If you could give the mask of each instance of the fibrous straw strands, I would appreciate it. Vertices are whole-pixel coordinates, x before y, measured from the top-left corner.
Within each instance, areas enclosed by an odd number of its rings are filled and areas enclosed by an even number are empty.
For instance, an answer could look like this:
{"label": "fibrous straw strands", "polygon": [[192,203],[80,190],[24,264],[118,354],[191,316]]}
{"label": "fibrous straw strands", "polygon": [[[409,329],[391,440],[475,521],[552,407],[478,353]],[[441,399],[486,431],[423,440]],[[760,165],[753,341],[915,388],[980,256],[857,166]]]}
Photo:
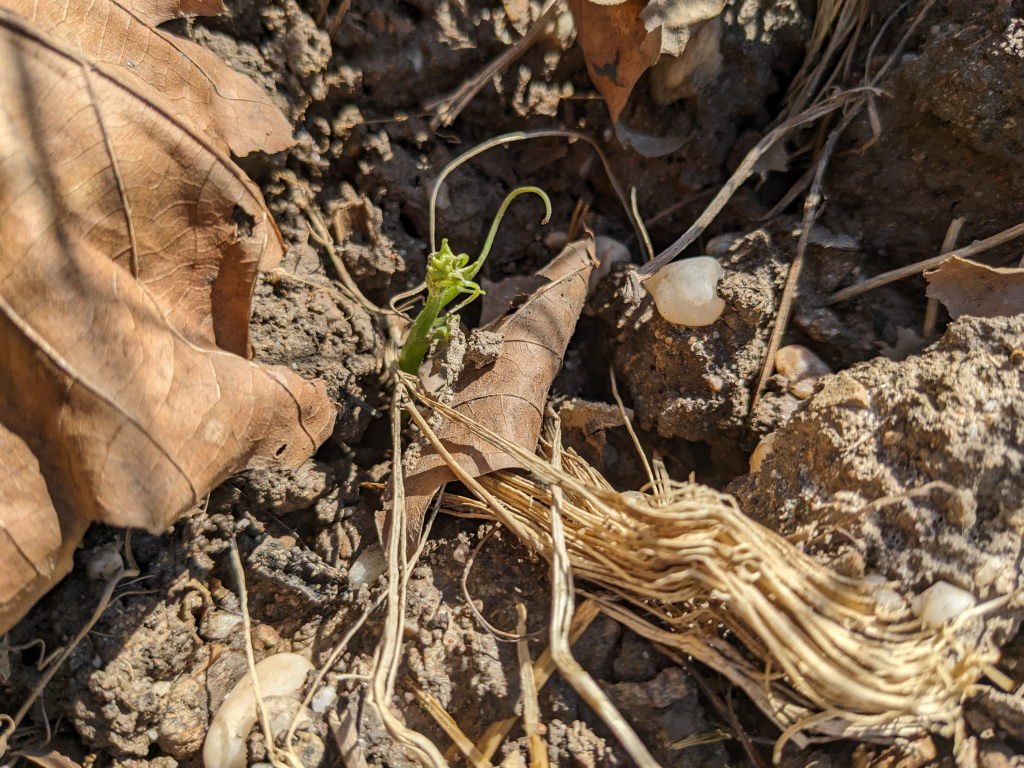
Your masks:
{"label": "fibrous straw strands", "polygon": [[[529,546],[549,558],[551,554],[550,508],[554,486],[564,493],[561,510],[572,568],[577,581],[600,587],[602,610],[649,639],[710,666],[741,688],[784,731],[780,742],[809,735],[887,740],[932,731],[951,735],[965,695],[997,658],[996,650],[977,639],[983,636],[979,611],[940,629],[926,628],[905,609],[879,611],[874,594],[875,584],[838,575],[799,550],[794,544],[744,516],[731,497],[698,484],[673,482],[662,476],[649,492],[616,492],[597,471],[570,450],[563,453],[561,470],[517,447],[450,408],[431,403],[446,418],[459,420],[478,435],[519,458],[530,475],[501,470],[470,482],[478,499],[457,498],[459,507],[493,515]],[[551,445],[542,442],[541,453],[550,457]]]}

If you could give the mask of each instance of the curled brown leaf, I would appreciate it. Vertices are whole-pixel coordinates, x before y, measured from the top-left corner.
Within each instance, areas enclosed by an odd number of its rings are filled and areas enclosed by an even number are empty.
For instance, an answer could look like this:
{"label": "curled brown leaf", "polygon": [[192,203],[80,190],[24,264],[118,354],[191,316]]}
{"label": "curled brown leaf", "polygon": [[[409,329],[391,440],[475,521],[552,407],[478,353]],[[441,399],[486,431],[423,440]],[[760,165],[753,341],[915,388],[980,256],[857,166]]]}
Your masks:
{"label": "curled brown leaf", "polygon": [[[548,392],[556,375],[586,299],[588,278],[594,265],[593,244],[589,241],[577,241],[568,245],[539,275],[546,279],[515,312],[487,327],[505,337],[501,352],[492,364],[481,369],[467,368],[458,381],[451,406],[472,419],[487,424],[492,430],[532,451],[537,445]],[[429,503],[440,487],[456,476],[438,452],[428,447],[418,458],[405,479],[406,507],[410,537],[416,538]],[[435,432],[458,463],[474,476],[521,465],[516,459],[476,436],[463,425],[446,420]]]}
{"label": "curled brown leaf", "polygon": [[158,91],[119,67],[91,63],[82,53],[12,13],[0,10],[0,374],[4,395],[0,403],[0,448],[7,459],[0,474],[0,633],[6,631],[42,593],[69,569],[73,550],[90,521],[160,530],[201,500],[217,483],[242,468],[302,462],[330,433],[334,412],[322,385],[306,382],[290,371],[246,360],[250,301],[257,269],[280,258],[283,243],[257,188],[200,127],[205,121],[180,116]]}

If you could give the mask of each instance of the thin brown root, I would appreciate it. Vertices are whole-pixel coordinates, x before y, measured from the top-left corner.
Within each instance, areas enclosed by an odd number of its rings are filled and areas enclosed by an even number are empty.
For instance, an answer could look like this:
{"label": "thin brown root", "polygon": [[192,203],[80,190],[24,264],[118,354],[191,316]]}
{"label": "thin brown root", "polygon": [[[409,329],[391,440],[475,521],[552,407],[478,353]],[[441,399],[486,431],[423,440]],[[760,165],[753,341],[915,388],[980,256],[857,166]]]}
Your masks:
{"label": "thin brown root", "polygon": [[105,611],[112,601],[114,591],[121,582],[139,575],[137,570],[122,568],[110,578],[106,584],[92,615],[54,662],[50,663],[48,667],[13,717],[6,715],[0,716],[0,723],[6,726],[0,734],[0,757],[7,753],[8,745],[24,718],[42,694],[54,676],[71,654],[99,621]]}
{"label": "thin brown root", "polygon": [[468,582],[469,576],[479,552],[498,530],[497,525],[492,525],[476,545],[465,563],[460,581],[463,596],[469,608],[483,628],[499,642],[513,643],[529,638],[528,636],[503,630],[495,626],[482,615],[481,611],[477,608],[474,600],[469,590]]}

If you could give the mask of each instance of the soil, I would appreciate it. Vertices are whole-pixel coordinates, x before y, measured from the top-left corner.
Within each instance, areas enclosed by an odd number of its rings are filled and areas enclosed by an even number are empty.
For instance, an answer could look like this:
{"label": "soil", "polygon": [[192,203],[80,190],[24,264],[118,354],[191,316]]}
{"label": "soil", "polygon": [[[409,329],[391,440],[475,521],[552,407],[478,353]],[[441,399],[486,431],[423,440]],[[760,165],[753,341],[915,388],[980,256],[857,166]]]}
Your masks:
{"label": "soil", "polygon": [[[295,124],[299,144],[289,152],[241,161],[260,184],[290,248],[282,266],[256,287],[252,326],[254,354],[324,380],[340,409],[335,432],[314,458],[295,471],[254,472],[232,479],[164,536],[134,534],[131,547],[143,575],[117,598],[55,676],[19,731],[19,745],[48,743],[87,765],[145,768],[198,767],[209,720],[246,669],[239,599],[227,552],[234,536],[244,562],[256,658],[293,650],[322,664],[333,645],[371,605],[383,580],[375,516],[389,471],[388,386],[382,379],[385,327],[334,287],[337,275],[307,224],[312,211],[329,224],[340,258],[368,298],[380,303],[420,282],[429,250],[428,193],[442,167],[465,149],[504,131],[560,125],[596,135],[622,183],[634,187],[655,248],[665,247],[689,225],[778,113],[812,32],[816,4],[807,0],[730,0],[722,16],[721,61],[683,100],[658,107],[645,76],[623,118],[635,150],[621,144],[565,30],[565,12],[526,55],[483,89],[451,127],[432,129],[429,104],[449,93],[525,33],[541,4],[524,0],[382,0],[372,3],[229,0],[226,16],[171,24],[265,86]],[[626,264],[616,265],[596,287],[553,390],[571,444],[621,489],[638,489],[645,478],[607,381],[612,366],[643,445],[663,457],[670,473],[729,488],[745,512],[847,575],[880,574],[900,601],[943,579],[986,601],[1020,589],[1024,521],[1024,323],[1020,318],[958,319],[938,338],[923,338],[923,281],[904,280],[845,303],[827,307],[827,295],[862,278],[936,254],[951,218],[965,216],[962,244],[1018,223],[1024,176],[1024,6],[942,0],[930,10],[873,102],[880,134],[863,114],[846,134],[824,180],[827,204],[812,237],[786,342],[808,345],[837,373],[818,378],[812,396],[801,400],[779,375],[753,410],[753,391],[799,234],[800,201],[762,221],[807,167],[797,145],[742,190],[688,254],[711,253],[727,271],[719,289],[727,310],[714,326],[687,330],[663,321],[649,300],[633,309],[619,298]],[[451,742],[415,697],[427,691],[474,740],[493,722],[522,712],[516,647],[486,630],[476,613],[506,631],[515,627],[517,601],[527,605],[533,659],[546,648],[548,566],[514,537],[479,521],[441,515],[410,582],[403,662],[393,705],[405,722],[448,751]],[[490,286],[517,285],[558,251],[578,200],[588,207],[588,227],[642,255],[601,165],[584,144],[548,139],[491,151],[454,173],[440,198],[438,230],[459,250],[474,252],[503,196],[517,184],[538,183],[553,199],[553,225],[542,229],[536,202],[513,205],[482,275]],[[633,632],[600,615],[573,648],[664,766],[753,765],[736,728],[767,765],[778,731],[712,670],[682,668]],[[985,688],[970,702],[960,744],[936,738],[880,746],[838,742],[785,752],[786,766],[1024,765],[1024,711],[1017,697]],[[360,694],[382,626],[377,611],[327,678],[334,695],[314,703],[297,738],[304,766],[408,766],[413,762],[391,740]],[[102,589],[98,564],[120,550],[122,532],[96,527],[76,555],[76,570],[36,606],[0,646],[0,713],[15,711],[42,674],[37,666],[85,625]],[[599,719],[556,674],[540,694],[541,721],[552,765],[629,766],[630,762]],[[1016,617],[1008,608],[987,626],[1004,651],[1001,670],[1017,681],[1024,664]],[[875,70],[908,29],[914,8],[897,12],[870,62]],[[495,765],[525,765],[527,738],[517,725],[493,758]],[[855,61],[900,3],[875,0]],[[987,263],[1006,264],[1020,256],[1013,244],[984,254]],[[488,338],[471,336],[471,364],[487,364]],[[258,728],[248,737],[251,762],[267,759]],[[662,139],[682,146],[660,157],[643,156]],[[274,700],[274,714],[282,719],[298,705]],[[755,471],[748,472],[749,453],[764,440]]]}

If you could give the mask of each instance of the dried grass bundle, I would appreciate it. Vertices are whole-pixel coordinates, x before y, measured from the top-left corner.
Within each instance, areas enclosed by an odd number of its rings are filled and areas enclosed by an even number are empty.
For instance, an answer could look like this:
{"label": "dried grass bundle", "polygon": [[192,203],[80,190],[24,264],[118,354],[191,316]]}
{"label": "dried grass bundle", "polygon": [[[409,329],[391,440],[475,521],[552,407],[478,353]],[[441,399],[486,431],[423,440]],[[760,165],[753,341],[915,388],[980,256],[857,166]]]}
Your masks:
{"label": "dried grass bundle", "polygon": [[461,477],[478,498],[448,497],[461,510],[496,517],[530,547],[549,559],[552,555],[551,517],[554,489],[558,489],[564,534],[574,576],[604,589],[600,602],[606,613],[671,652],[692,656],[737,684],[784,731],[775,752],[790,738],[805,744],[808,736],[885,740],[930,731],[952,736],[960,717],[962,701],[999,656],[985,638],[983,616],[993,605],[980,606],[942,629],[926,628],[905,609],[880,611],[875,596],[877,585],[836,574],[798,549],[794,544],[744,516],[731,497],[698,484],[672,482],[662,472],[648,491],[617,493],[596,470],[571,450],[561,452],[561,469],[551,464],[552,444],[542,441],[540,456],[531,455],[452,409],[429,402],[443,417],[460,421],[481,438],[516,456],[531,473],[500,471],[474,479]]}

